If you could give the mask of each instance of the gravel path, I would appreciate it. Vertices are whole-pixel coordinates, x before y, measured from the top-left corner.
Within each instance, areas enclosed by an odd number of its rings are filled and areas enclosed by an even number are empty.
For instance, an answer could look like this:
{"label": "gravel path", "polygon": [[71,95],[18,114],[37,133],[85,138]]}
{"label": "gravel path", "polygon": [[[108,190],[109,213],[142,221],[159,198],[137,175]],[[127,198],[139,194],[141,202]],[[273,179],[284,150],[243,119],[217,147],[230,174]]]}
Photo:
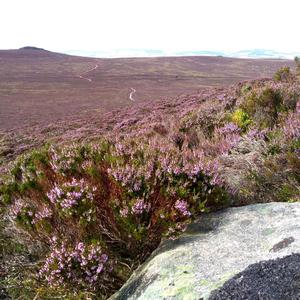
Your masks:
{"label": "gravel path", "polygon": [[133,88],[131,88],[131,93],[130,91],[129,99],[132,101],[134,101],[133,96],[133,94],[137,91]]}
{"label": "gravel path", "polygon": [[264,261],[251,265],[241,272],[229,280],[219,289],[213,292],[209,299],[210,300],[224,300],[222,299],[231,300],[279,300],[288,299],[293,300],[300,299],[300,254],[294,254],[273,260]]}
{"label": "gravel path", "polygon": [[77,76],[81,79],[82,79],[86,80],[90,82],[92,82],[92,79],[87,77],[85,77],[85,75],[97,69],[98,68],[98,64],[97,63],[94,67],[84,72]]}

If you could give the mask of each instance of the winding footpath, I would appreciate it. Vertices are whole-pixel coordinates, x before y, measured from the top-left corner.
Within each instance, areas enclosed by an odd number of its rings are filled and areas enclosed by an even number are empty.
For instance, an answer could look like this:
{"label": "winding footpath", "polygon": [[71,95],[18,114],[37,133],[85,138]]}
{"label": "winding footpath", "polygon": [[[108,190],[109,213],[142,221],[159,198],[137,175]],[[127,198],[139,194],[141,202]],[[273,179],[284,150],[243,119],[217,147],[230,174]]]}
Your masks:
{"label": "winding footpath", "polygon": [[[94,67],[78,75],[79,78],[82,79],[86,80],[90,82],[92,82],[92,79],[88,77],[86,77],[87,74],[97,69],[99,66],[97,63]],[[131,91],[129,95],[129,99],[132,101],[136,101],[135,100],[133,97],[134,93],[136,93],[136,89],[135,89],[131,87]]]}
{"label": "winding footpath", "polygon": [[90,82],[92,82],[92,79],[84,76],[85,75],[97,69],[98,68],[98,64],[97,63],[94,67],[84,72],[77,76],[81,79],[82,79],[86,80]]}
{"label": "winding footpath", "polygon": [[131,88],[131,92],[130,93],[129,98],[131,101],[135,101],[133,98],[133,94],[137,91],[133,88]]}

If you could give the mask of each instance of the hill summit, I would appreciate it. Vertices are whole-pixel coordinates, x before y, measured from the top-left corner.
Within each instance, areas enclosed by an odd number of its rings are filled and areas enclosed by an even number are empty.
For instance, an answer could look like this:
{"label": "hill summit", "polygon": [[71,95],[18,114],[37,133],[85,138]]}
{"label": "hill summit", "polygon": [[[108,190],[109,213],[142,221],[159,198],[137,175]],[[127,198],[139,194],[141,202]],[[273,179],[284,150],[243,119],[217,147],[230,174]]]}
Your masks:
{"label": "hill summit", "polygon": [[19,50],[37,50],[42,51],[40,50],[44,51],[48,51],[46,50],[45,49],[32,46],[26,46],[24,47],[19,48]]}

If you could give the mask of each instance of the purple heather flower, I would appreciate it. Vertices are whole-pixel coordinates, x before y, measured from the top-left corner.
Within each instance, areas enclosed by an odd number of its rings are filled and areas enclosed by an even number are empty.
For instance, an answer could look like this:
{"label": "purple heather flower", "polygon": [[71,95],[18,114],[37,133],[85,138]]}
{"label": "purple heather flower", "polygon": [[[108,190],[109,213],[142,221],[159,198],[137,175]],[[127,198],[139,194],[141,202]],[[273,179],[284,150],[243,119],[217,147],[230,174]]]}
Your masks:
{"label": "purple heather flower", "polygon": [[21,199],[17,199],[11,207],[11,211],[15,217],[19,215],[23,208],[27,207],[26,206],[23,200]]}
{"label": "purple heather flower", "polygon": [[249,130],[247,134],[247,136],[251,139],[264,139],[266,135],[267,131],[268,130],[259,130],[254,128],[254,129]]}
{"label": "purple heather flower", "polygon": [[34,219],[33,217],[32,224],[38,223],[37,222],[50,217],[52,216],[52,212],[48,207],[44,207],[41,211],[39,211],[34,214]]}
{"label": "purple heather flower", "polygon": [[96,245],[91,245],[87,246],[81,242],[76,245],[76,248],[66,248],[64,243],[59,246],[53,246],[52,251],[46,260],[44,265],[39,272],[40,277],[44,277],[50,285],[55,286],[63,284],[66,282],[70,282],[75,284],[82,283],[88,284],[94,289],[93,285],[98,279],[98,275],[103,272],[110,270],[110,266],[107,266],[108,256],[101,251],[101,247]]}
{"label": "purple heather flower", "polygon": [[103,268],[103,264],[100,264],[97,269],[96,272],[97,273],[98,273],[102,272]]}
{"label": "purple heather flower", "polygon": [[191,216],[191,212],[189,210],[188,212],[187,206],[187,202],[183,200],[177,200],[175,204],[175,208],[180,211],[183,215],[188,217]]}
{"label": "purple heather flower", "polygon": [[298,114],[291,114],[287,119],[284,125],[284,132],[287,137],[292,138],[299,138],[300,136],[300,119]]}
{"label": "purple heather flower", "polygon": [[127,217],[128,213],[129,212],[128,207],[124,207],[126,208],[120,210],[120,213],[122,217]]}
{"label": "purple heather flower", "polygon": [[238,134],[240,133],[240,129],[236,124],[232,123],[228,123],[222,127],[217,129],[217,131],[221,134],[227,135],[230,134]]}
{"label": "purple heather flower", "polygon": [[108,255],[104,254],[102,254],[100,258],[103,263],[107,262],[108,260]]}
{"label": "purple heather flower", "polygon": [[300,101],[298,101],[296,105],[296,110],[295,110],[297,114],[300,114]]}
{"label": "purple heather flower", "polygon": [[143,199],[137,199],[137,200],[133,206],[132,209],[133,214],[134,214],[138,215],[143,213],[145,211],[149,211],[150,208],[150,204],[146,204]]}
{"label": "purple heather flower", "polygon": [[79,244],[78,242],[76,249],[82,252],[84,251],[85,247],[83,243],[81,241]]}

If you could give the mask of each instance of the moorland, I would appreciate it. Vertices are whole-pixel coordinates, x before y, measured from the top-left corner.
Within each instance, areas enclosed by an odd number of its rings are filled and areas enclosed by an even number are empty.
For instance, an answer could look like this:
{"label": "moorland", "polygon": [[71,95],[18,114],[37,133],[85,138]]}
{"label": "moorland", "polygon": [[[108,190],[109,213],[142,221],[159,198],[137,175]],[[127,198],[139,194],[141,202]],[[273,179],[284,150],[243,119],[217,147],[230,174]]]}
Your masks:
{"label": "moorland", "polygon": [[269,60],[245,60],[216,57],[150,58],[105,60],[65,56],[34,48],[2,52],[1,60],[7,71],[1,84],[1,113],[7,119],[2,119],[0,201],[1,214],[0,225],[0,292],[15,299],[47,299],[51,298],[74,299],[105,299],[119,289],[137,267],[145,261],[162,240],[177,237],[190,222],[204,214],[227,207],[278,201],[287,202],[299,201],[300,191],[299,161],[300,115],[299,61]]}

